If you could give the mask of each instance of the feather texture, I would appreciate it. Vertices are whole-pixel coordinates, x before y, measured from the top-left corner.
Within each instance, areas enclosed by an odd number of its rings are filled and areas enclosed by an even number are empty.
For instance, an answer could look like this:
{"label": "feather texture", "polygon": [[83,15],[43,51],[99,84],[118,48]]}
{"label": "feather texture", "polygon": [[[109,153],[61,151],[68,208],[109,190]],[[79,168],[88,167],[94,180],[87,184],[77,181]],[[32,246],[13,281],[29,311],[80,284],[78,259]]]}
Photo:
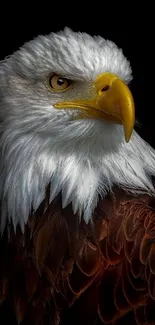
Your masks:
{"label": "feather texture", "polygon": [[152,199],[146,195],[135,197],[127,195],[120,190],[114,189],[113,193],[105,198],[100,200],[93,214],[92,222],[86,224],[82,219],[80,223],[78,215],[74,215],[71,204],[62,210],[60,193],[52,203],[48,204],[49,193],[47,189],[46,197],[36,212],[31,214],[23,235],[19,227],[15,233],[12,225],[9,239],[7,229],[4,232],[0,242],[0,258],[1,262],[0,275],[0,322],[5,325],[8,320],[6,310],[10,310],[11,324],[19,324],[23,325],[30,324],[38,325],[49,324],[83,324],[94,325],[108,324],[115,325],[128,324],[129,319],[133,324],[144,325],[150,325],[155,324],[155,317],[153,313],[155,305],[155,225],[155,212]]}

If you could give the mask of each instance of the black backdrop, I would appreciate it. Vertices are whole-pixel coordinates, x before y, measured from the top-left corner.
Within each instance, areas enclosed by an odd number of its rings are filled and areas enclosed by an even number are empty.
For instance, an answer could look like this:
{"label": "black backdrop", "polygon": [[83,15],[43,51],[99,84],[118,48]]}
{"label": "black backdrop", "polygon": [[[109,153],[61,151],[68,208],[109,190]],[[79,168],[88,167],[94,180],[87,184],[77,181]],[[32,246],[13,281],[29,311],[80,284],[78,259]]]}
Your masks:
{"label": "black backdrop", "polygon": [[[147,76],[152,69],[152,63],[150,56],[152,43],[149,44],[148,37],[150,31],[145,27],[143,31],[138,25],[138,20],[136,28],[132,26],[132,16],[126,23],[128,26],[128,31],[124,29],[124,23],[121,28],[117,29],[117,23],[115,26],[105,23],[94,14],[93,19],[88,16],[81,22],[81,17],[71,19],[65,18],[65,14],[61,12],[64,18],[60,17],[60,10],[57,10],[55,17],[52,10],[50,19],[43,15],[37,19],[32,18],[30,22],[29,14],[23,21],[23,16],[17,12],[15,17],[12,13],[11,21],[7,16],[6,12],[2,13],[1,9],[0,34],[0,60],[4,59],[5,56],[9,55],[25,42],[33,38],[39,34],[47,34],[53,31],[57,31],[67,26],[76,31],[82,31],[92,34],[90,35],[99,34],[105,38],[114,41],[118,46],[122,48],[126,57],[130,60],[133,71],[133,80],[131,84],[131,89],[135,98],[136,108],[136,118],[141,122],[141,127],[136,128],[139,134],[155,148],[155,138],[154,115],[154,99],[153,99],[155,91],[151,87],[151,83],[150,76]],[[23,12],[27,4],[23,2]],[[99,19],[96,24],[95,19]],[[108,13],[108,18],[110,17],[110,13]],[[2,21],[4,17],[4,22]]]}

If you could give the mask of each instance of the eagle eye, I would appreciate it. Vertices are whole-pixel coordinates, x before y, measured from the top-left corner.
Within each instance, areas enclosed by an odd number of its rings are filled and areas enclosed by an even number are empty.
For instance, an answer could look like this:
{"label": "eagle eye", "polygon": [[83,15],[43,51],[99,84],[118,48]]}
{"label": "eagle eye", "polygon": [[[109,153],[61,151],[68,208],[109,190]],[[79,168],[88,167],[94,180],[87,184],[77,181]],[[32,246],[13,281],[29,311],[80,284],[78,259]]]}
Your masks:
{"label": "eagle eye", "polygon": [[63,91],[68,89],[70,85],[70,81],[67,79],[62,77],[62,76],[54,74],[55,75],[50,76],[49,79],[49,85],[52,90],[59,91]]}

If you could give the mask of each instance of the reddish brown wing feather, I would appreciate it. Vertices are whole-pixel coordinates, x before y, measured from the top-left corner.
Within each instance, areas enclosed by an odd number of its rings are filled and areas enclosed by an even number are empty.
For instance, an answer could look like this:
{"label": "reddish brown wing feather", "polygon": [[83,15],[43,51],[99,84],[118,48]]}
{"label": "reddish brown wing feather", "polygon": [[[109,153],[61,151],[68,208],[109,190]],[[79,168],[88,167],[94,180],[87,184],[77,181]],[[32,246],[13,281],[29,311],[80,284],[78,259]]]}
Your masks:
{"label": "reddish brown wing feather", "polygon": [[30,216],[28,224],[25,228],[24,236],[19,229],[14,233],[12,228],[10,237],[8,238],[6,229],[0,241],[0,324],[6,325],[10,320],[12,325],[16,324],[27,325],[59,324],[98,325],[104,324],[119,325],[126,324],[151,325],[155,324],[155,210],[150,206],[150,198],[146,196],[136,198],[127,196],[121,190],[116,190],[114,194],[100,201],[93,215],[92,222],[87,225],[82,221],[79,223],[78,215],[74,215],[70,204],[62,210],[60,194],[49,206],[48,202],[49,190],[44,201],[36,212]]}

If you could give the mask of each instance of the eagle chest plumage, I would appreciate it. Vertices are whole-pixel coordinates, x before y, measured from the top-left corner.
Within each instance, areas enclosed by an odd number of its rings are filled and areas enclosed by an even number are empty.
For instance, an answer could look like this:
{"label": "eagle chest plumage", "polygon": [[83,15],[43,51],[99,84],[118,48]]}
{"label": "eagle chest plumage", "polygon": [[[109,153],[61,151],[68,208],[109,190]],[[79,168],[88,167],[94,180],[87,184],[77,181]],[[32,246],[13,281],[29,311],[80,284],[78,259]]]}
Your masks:
{"label": "eagle chest plumage", "polygon": [[155,213],[150,198],[145,195],[137,197],[127,196],[120,189],[115,189],[112,195],[100,200],[94,212],[92,221],[87,225],[74,214],[71,205],[62,210],[60,193],[51,204],[48,204],[48,190],[45,199],[36,212],[30,216],[23,235],[19,229],[14,233],[13,227],[5,231],[1,240],[0,251],[1,266],[0,271],[0,293],[1,311],[9,310],[9,314],[1,313],[1,324],[5,324],[12,317],[12,324],[27,324],[102,324],[147,324],[151,324],[155,306],[154,280],[155,272],[154,251],[155,247],[154,240],[155,235],[154,231]]}

